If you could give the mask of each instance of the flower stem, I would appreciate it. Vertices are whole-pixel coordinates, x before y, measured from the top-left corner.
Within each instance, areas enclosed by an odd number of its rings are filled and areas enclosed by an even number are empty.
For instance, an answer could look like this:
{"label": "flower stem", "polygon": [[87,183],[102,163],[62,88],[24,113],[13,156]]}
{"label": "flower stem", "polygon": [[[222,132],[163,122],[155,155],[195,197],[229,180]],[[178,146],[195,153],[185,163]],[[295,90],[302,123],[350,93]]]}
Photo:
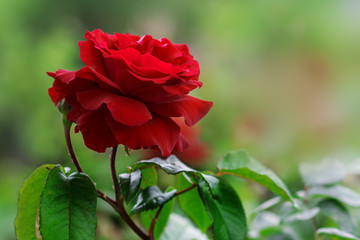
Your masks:
{"label": "flower stem", "polygon": [[118,145],[117,145],[113,147],[110,159],[110,166],[112,179],[114,187],[115,192],[116,202],[119,203],[121,192],[120,193],[120,188],[117,176],[116,168],[115,166],[116,160],[116,156]]}
{"label": "flower stem", "polygon": [[118,145],[117,145],[113,147],[110,159],[110,167],[112,179],[114,185],[115,195],[116,199],[114,205],[110,202],[105,199],[103,200],[107,201],[122,218],[127,224],[140,238],[145,240],[149,240],[149,238],[133,221],[128,214],[124,206],[124,201],[122,196],[121,193],[119,184],[115,165],[116,161],[116,156]]}
{"label": "flower stem", "polygon": [[165,204],[161,205],[157,211],[155,216],[152,220],[149,230],[148,234],[150,239],[150,240],[154,240],[154,231],[155,225],[157,221],[162,209],[164,205]]}
{"label": "flower stem", "polygon": [[72,161],[76,168],[78,172],[83,172],[83,171],[75,154],[72,144],[70,136],[70,128],[64,126],[64,131],[66,143],[69,155],[70,155]]}

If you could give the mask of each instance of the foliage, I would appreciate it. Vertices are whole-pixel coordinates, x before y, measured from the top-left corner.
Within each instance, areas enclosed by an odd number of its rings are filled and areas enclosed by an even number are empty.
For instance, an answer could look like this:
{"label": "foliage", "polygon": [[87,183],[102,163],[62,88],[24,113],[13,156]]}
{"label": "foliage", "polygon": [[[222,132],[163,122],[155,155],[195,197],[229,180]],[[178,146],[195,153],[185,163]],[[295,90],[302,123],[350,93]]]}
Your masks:
{"label": "foliage", "polygon": [[311,164],[305,163],[300,166],[300,171],[304,184],[305,182],[304,190],[297,191],[295,201],[298,207],[292,206],[277,197],[268,200],[261,205],[253,212],[250,226],[249,235],[249,239],[297,239],[301,240],[320,239],[359,239],[358,217],[354,209],[359,207],[360,194],[353,191],[342,184],[346,176],[345,165],[337,162],[333,163],[328,161],[315,164]]}
{"label": "foliage", "polygon": [[[70,174],[59,165],[45,165],[36,170],[30,178],[25,182],[19,201],[19,212],[16,222],[17,233],[19,240],[32,238],[53,239],[95,239],[96,220],[95,209],[97,195],[110,204],[124,219],[129,224],[130,219],[125,215],[140,213],[141,222],[148,231],[148,236],[140,234],[135,226],[134,230],[142,239],[173,239],[168,232],[172,225],[171,221],[175,218],[189,229],[182,229],[187,235],[196,234],[205,239],[209,238],[203,234],[210,228],[214,239],[229,240],[246,239],[247,227],[247,221],[240,197],[229,183],[221,176],[229,173],[225,170],[241,173],[236,176],[255,181],[267,187],[271,190],[276,188],[285,201],[292,198],[284,183],[271,171],[262,166],[258,168],[253,167],[248,171],[242,171],[245,167],[249,167],[249,158],[252,165],[261,166],[258,162],[243,151],[229,153],[221,162],[218,173],[203,173],[187,166],[174,156],[164,159],[157,158],[139,161],[130,168],[130,173],[123,173],[119,175],[119,182],[115,184],[121,192],[121,198],[126,201],[120,203],[107,197],[97,190],[89,177],[83,173],[74,173]],[[152,170],[157,167],[170,175],[177,175],[178,180],[177,189],[171,187],[163,193],[156,184],[157,181],[150,181],[145,179],[156,179],[157,173]],[[184,214],[189,216],[188,220],[178,217],[172,213],[176,197],[179,202]],[[24,209],[30,189],[35,189],[38,196],[29,207]],[[191,219],[192,224],[184,224]],[[198,227],[200,231],[195,230],[194,225]],[[275,179],[277,183],[268,179]]]}

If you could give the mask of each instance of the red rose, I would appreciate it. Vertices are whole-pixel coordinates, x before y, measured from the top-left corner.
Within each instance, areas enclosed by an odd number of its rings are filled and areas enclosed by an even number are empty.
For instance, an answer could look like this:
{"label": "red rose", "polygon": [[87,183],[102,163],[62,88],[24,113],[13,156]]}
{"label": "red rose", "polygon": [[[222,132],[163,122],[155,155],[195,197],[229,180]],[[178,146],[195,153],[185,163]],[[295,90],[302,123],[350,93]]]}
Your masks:
{"label": "red rose", "polygon": [[184,117],[186,125],[191,126],[201,119],[209,110],[212,106],[212,102],[201,100],[188,95],[190,91],[203,85],[198,79],[199,75],[199,67],[198,63],[189,52],[188,47],[184,44],[172,44],[168,39],[164,38],[157,40],[148,35],[141,37],[129,34],[106,34],[99,29],[85,34],[86,41],[79,41],[80,53],[80,58],[86,66],[76,71],[59,70],[54,73],[48,71],[48,75],[55,79],[53,86],[49,90],[49,95],[56,106],[63,98],[73,109],[67,114],[67,118],[76,124],[75,131],[81,131],[87,147],[98,152],[104,152],[107,147],[112,147],[118,144],[122,144],[132,149],[149,148],[158,148],[165,157],[174,149],[181,151],[187,146],[187,142],[180,132],[180,126],[173,121],[172,117]]}

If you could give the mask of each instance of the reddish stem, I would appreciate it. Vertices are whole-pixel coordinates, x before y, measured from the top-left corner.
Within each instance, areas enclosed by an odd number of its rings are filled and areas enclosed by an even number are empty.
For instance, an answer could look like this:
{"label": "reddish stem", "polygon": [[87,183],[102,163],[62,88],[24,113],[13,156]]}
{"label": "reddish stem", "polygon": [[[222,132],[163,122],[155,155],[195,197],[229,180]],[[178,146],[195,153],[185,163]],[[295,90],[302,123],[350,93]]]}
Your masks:
{"label": "reddish stem", "polygon": [[83,172],[83,171],[75,154],[72,144],[70,136],[70,128],[67,128],[65,125],[64,127],[64,131],[66,143],[69,155],[70,155],[72,161],[76,168],[78,172]]}

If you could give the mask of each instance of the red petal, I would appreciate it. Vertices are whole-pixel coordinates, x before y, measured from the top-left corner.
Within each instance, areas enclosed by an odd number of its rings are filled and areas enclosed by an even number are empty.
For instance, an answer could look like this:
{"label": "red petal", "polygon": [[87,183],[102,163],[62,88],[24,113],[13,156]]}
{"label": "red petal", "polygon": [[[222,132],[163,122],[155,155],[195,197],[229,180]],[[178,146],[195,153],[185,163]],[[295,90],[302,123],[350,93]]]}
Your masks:
{"label": "red petal", "polygon": [[185,95],[189,93],[192,90],[198,87],[202,87],[202,83],[196,80],[191,80],[189,81],[177,84],[169,85],[161,85],[161,86],[164,90],[170,94],[175,95]]}
{"label": "red petal", "polygon": [[127,146],[132,149],[136,149],[145,148],[143,149],[158,147],[161,151],[162,155],[169,156],[174,148],[179,138],[180,128],[172,119],[158,116],[151,120],[141,126],[131,127],[120,124],[110,118],[108,120],[109,124],[111,127],[115,136],[119,143]]}
{"label": "red petal", "polygon": [[107,108],[103,107],[95,111],[89,111],[81,116],[78,120],[78,124],[76,127],[76,129],[81,131],[85,144],[89,148],[95,151],[100,152],[104,152],[108,147],[112,147],[118,144],[110,128],[107,123],[106,119],[109,114]]}
{"label": "red petal", "polygon": [[102,57],[102,53],[98,49],[94,47],[94,43],[90,41],[80,41],[79,40],[78,45],[80,49],[80,58],[82,62],[86,65],[91,67],[101,74],[105,75],[105,71],[104,69]]}
{"label": "red petal", "polygon": [[130,126],[137,126],[145,123],[152,118],[151,114],[145,105],[145,104],[136,100],[122,96],[117,95],[109,92],[98,89],[88,90],[90,91],[80,92],[76,94],[78,102],[86,109],[91,110],[95,110],[99,108],[103,103],[105,103],[111,114],[114,119],[120,123]]}
{"label": "red petal", "polygon": [[192,126],[207,114],[210,109],[213,105],[213,102],[206,101],[187,95],[172,102],[155,104],[149,103],[147,105],[150,110],[151,111],[166,117],[179,117],[183,116],[187,125]]}

